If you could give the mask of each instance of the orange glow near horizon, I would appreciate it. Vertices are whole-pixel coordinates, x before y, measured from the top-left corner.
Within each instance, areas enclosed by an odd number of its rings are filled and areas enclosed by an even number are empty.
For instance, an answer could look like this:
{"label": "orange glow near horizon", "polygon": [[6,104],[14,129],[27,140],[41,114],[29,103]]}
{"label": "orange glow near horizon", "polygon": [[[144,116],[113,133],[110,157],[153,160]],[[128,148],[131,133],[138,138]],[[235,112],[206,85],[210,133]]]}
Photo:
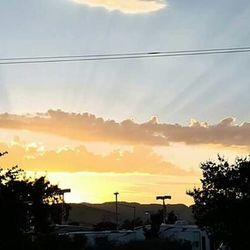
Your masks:
{"label": "orange glow near horizon", "polygon": [[169,201],[170,204],[182,203],[188,205],[192,205],[192,200],[186,193],[186,191],[191,189],[195,186],[199,185],[197,177],[188,177],[190,178],[175,176],[167,176],[169,177],[143,174],[122,174],[108,173],[104,174],[96,173],[77,173],[73,174],[65,173],[48,173],[48,178],[54,183],[58,183],[60,187],[66,188],[71,187],[71,194],[66,194],[66,201],[79,203],[83,202],[98,203],[113,201],[114,197],[113,193],[118,190],[120,194],[119,196],[119,200],[128,202],[149,203],[157,203],[155,199],[156,195],[168,193],[172,194],[172,200]]}
{"label": "orange glow near horizon", "polygon": [[62,188],[71,188],[72,192],[66,195],[66,201],[79,203],[82,202],[101,203],[114,200],[113,193],[119,191],[119,199],[123,201],[145,203],[156,203],[155,196],[161,194],[172,194],[172,200],[168,202],[172,204],[178,203],[192,205],[192,200],[185,192],[191,189],[195,186],[199,186],[200,180],[199,162],[211,159],[216,159],[217,153],[224,155],[230,160],[233,160],[235,156],[247,154],[247,148],[241,147],[226,147],[215,145],[187,145],[183,143],[173,143],[168,146],[158,146],[128,145],[110,144],[102,142],[86,142],[71,140],[62,137],[26,131],[1,129],[0,132],[0,152],[8,150],[10,154],[0,159],[1,166],[8,168],[17,164],[22,168],[28,171],[32,176],[46,174],[51,182],[58,185]]}

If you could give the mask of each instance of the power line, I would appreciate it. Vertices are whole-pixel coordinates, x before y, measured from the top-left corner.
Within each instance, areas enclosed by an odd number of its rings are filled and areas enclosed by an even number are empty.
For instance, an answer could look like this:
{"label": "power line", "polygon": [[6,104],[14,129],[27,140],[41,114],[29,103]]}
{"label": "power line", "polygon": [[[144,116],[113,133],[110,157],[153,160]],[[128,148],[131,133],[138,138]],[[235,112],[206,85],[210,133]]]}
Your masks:
{"label": "power line", "polygon": [[165,51],[138,52],[132,53],[124,53],[104,54],[82,55],[73,55],[51,56],[29,57],[20,57],[4,58],[0,58],[0,65],[26,64],[52,63],[69,62],[93,61],[114,60],[121,60],[147,58],[173,57],[193,56],[204,55],[208,55],[236,53],[243,53],[250,52],[250,46],[248,47],[243,47],[223,48],[205,49],[187,50]]}
{"label": "power line", "polygon": [[83,58],[93,57],[97,57],[124,56],[134,56],[147,55],[166,54],[184,53],[197,52],[205,52],[222,51],[241,50],[249,50],[250,46],[248,47],[238,47],[222,48],[204,49],[188,50],[184,50],[164,51],[155,51],[147,52],[127,53],[120,53],[104,54],[100,54],[80,55],[70,55],[52,56],[48,56],[28,57],[20,57],[4,58],[0,58],[0,61],[5,60],[3,61],[22,60],[34,60],[53,59],[80,58],[85,57]]}

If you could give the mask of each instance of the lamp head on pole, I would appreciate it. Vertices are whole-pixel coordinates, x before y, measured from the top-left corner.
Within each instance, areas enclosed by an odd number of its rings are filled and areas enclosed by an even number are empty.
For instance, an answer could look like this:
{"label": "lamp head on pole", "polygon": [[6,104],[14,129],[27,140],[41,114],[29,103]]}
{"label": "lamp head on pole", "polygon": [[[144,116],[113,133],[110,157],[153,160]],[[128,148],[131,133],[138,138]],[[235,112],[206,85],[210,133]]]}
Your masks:
{"label": "lamp head on pole", "polygon": [[167,195],[163,196],[156,196],[156,200],[160,200],[171,199],[171,196]]}

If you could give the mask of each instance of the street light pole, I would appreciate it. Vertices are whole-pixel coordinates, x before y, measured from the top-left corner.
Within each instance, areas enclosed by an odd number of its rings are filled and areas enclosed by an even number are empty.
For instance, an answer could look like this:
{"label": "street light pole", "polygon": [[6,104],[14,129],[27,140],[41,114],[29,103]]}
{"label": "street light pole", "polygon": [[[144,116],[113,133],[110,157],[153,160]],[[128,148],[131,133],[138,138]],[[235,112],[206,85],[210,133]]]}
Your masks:
{"label": "street light pole", "polygon": [[63,215],[64,210],[63,212],[65,205],[65,201],[64,197],[65,193],[70,193],[71,191],[71,189],[59,189],[61,190],[57,191],[57,194],[61,196],[62,201],[61,206],[61,225],[63,222],[64,213]]}
{"label": "street light pole", "polygon": [[163,195],[165,196],[157,196],[156,199],[158,200],[162,200],[163,202],[163,221],[165,224],[166,220],[166,215],[167,215],[166,211],[166,207],[165,200],[167,199],[171,199],[171,196],[167,195]]}
{"label": "street light pole", "polygon": [[134,205],[133,210],[133,230],[135,230],[135,226],[136,226],[135,222],[136,216],[136,208]]}
{"label": "street light pole", "polygon": [[115,203],[116,207],[116,228],[118,231],[118,198],[119,192],[116,192],[114,193],[115,197],[115,202],[116,204]]}
{"label": "street light pole", "polygon": [[133,231],[135,229],[135,225],[136,213],[136,206],[129,205],[127,204],[122,204],[121,202],[120,206],[128,207],[133,209]]}

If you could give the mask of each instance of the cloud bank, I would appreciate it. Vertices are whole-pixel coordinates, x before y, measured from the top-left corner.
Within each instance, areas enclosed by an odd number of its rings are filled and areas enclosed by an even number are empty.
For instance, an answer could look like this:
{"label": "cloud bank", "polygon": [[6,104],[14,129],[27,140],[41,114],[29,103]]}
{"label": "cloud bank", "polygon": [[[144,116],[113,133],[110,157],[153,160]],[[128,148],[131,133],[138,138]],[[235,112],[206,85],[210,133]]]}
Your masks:
{"label": "cloud bank", "polygon": [[79,4],[84,4],[93,7],[102,7],[110,11],[118,10],[119,11],[125,13],[133,14],[140,13],[145,13],[157,11],[165,7],[166,7],[166,2],[163,0],[72,0],[75,2]]}
{"label": "cloud bank", "polygon": [[179,124],[159,123],[155,117],[144,123],[137,123],[132,120],[125,120],[121,122],[117,122],[113,120],[105,120],[88,113],[81,114],[64,112],[60,110],[50,110],[46,113],[41,113],[34,115],[16,115],[5,113],[0,115],[0,128],[13,129],[22,129],[37,132],[41,132],[83,141],[93,141],[132,145],[140,145],[165,146],[172,142],[183,142],[187,144],[218,144],[226,146],[236,145],[237,146],[250,146],[250,122],[245,122],[241,124],[236,124],[234,118],[226,118],[216,124],[211,125],[206,122],[200,122],[193,119],[187,127]]}
{"label": "cloud bank", "polygon": [[94,154],[88,151],[84,146],[70,147],[65,147],[59,150],[50,150],[48,151],[44,150],[43,146],[35,143],[29,144],[24,143],[18,137],[10,146],[5,143],[0,143],[0,152],[7,150],[9,153],[10,157],[6,156],[1,158],[1,166],[10,167],[16,162],[22,168],[32,171],[69,172],[92,172],[105,173],[109,172],[118,173],[141,173],[163,175],[186,176],[193,176],[198,175],[197,172],[182,169],[167,161],[153,151],[150,147],[140,146],[135,146],[132,151],[124,151],[116,150],[106,155]]}

